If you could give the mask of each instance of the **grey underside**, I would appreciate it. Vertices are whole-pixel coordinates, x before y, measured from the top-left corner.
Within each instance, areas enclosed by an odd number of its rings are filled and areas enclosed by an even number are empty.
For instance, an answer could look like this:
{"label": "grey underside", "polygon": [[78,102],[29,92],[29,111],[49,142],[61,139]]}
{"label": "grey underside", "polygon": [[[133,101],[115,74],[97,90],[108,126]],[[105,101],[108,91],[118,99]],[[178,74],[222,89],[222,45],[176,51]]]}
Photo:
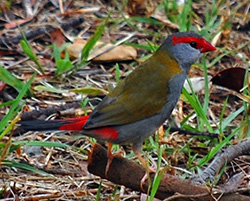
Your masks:
{"label": "grey underside", "polygon": [[[186,72],[182,72],[184,73],[177,75],[170,80],[169,85],[169,93],[170,91],[168,98],[167,103],[163,108],[161,112],[161,113],[155,115],[149,118],[143,119],[143,120],[128,124],[119,126],[113,126],[114,129],[119,133],[119,137],[113,140],[108,140],[111,142],[117,144],[125,144],[132,143],[133,145],[133,149],[139,151],[144,140],[152,134],[163,124],[166,119],[168,119],[178,100],[185,80]],[[87,130],[86,129],[83,133],[88,134]],[[90,135],[93,136],[93,134],[90,130]],[[98,140],[98,136],[94,136],[97,138]],[[144,97],[147,98],[151,98],[149,97]]]}

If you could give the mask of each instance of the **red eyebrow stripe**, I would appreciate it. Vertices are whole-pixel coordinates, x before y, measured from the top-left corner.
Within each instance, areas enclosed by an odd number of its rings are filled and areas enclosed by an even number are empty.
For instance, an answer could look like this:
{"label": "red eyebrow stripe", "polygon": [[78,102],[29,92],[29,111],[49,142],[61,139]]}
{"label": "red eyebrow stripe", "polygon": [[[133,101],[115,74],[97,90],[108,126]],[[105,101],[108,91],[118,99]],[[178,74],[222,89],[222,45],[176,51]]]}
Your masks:
{"label": "red eyebrow stripe", "polygon": [[181,43],[191,43],[193,41],[197,43],[197,45],[196,49],[200,49],[201,53],[207,52],[210,51],[215,51],[216,49],[215,47],[208,42],[203,38],[199,38],[191,36],[184,36],[180,37],[174,36],[172,37],[173,45],[175,45]]}
{"label": "red eyebrow stripe", "polygon": [[200,45],[205,40],[202,38],[197,38],[192,36],[188,36],[182,37],[173,36],[172,38],[173,44],[174,45],[181,43],[189,43],[193,41],[197,43],[199,47]]}

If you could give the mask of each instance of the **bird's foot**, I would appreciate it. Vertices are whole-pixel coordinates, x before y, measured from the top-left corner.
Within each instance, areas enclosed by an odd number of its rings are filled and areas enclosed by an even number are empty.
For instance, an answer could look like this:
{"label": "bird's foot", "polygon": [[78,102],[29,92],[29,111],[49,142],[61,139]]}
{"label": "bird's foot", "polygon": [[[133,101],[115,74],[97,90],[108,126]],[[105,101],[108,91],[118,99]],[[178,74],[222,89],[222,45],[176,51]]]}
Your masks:
{"label": "bird's foot", "polygon": [[108,159],[107,164],[105,170],[105,176],[107,177],[109,169],[110,169],[110,166],[113,160],[114,155],[112,153],[112,143],[107,142],[109,143],[108,144],[107,147],[108,145],[107,157]]}
{"label": "bird's foot", "polygon": [[108,159],[107,164],[105,170],[105,174],[106,178],[107,178],[111,163],[112,163],[114,156],[113,154],[108,154]]}
{"label": "bird's foot", "polygon": [[124,155],[124,150],[121,149],[117,152],[113,154],[112,151],[112,144],[110,143],[108,143],[108,148],[107,157],[108,159],[107,164],[105,170],[105,175],[107,178],[109,170],[114,158],[118,156]]}
{"label": "bird's foot", "polygon": [[156,166],[152,165],[154,166],[152,166],[148,168],[147,169],[146,173],[145,174],[142,178],[140,182],[140,188],[145,192],[146,192],[144,188],[144,184],[145,185],[147,180],[149,180],[148,183],[152,182],[151,181],[150,179],[151,179],[150,175],[151,173],[156,174],[157,172],[159,173],[166,170],[164,169],[166,168],[161,167],[163,168],[159,168],[159,170],[157,170]]}
{"label": "bird's foot", "polygon": [[124,155],[124,153],[121,149],[119,152],[112,154],[114,153],[109,153],[108,155],[108,159],[107,164],[105,170],[105,175],[107,178],[108,172],[109,170],[114,158],[118,156],[120,156]]}
{"label": "bird's foot", "polygon": [[146,192],[143,186],[144,186],[147,180],[150,179],[150,174],[152,173],[156,173],[156,169],[157,170],[155,166],[152,166],[148,168],[147,167],[146,172],[142,178],[140,182],[140,187],[142,190]]}

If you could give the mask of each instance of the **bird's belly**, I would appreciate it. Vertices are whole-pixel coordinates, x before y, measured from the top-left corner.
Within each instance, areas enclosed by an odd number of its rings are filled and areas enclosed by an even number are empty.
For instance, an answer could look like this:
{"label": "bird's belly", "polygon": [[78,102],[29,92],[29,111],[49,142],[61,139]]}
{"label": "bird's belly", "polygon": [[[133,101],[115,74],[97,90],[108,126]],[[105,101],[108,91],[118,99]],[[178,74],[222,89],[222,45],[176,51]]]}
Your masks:
{"label": "bird's belly", "polygon": [[131,143],[133,144],[137,142],[142,142],[148,137],[156,131],[163,123],[163,122],[160,117],[160,115],[155,115],[155,116],[139,121],[132,123],[124,125],[112,127],[118,132],[118,137],[115,139],[111,140],[112,143],[119,144],[126,144]]}

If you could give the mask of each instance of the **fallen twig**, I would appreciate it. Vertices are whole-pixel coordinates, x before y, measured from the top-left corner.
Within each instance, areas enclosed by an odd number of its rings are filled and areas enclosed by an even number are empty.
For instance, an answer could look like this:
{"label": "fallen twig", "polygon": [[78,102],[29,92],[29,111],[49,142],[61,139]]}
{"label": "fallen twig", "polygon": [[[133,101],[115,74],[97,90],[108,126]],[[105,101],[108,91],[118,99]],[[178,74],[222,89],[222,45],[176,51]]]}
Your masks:
{"label": "fallen twig", "polygon": [[[144,189],[148,189],[149,186],[147,182],[143,185],[143,189],[140,188],[141,180],[146,172],[144,168],[139,164],[127,159],[120,156],[114,156],[108,172],[105,176],[105,172],[107,161],[107,152],[105,148],[98,144],[94,144],[92,152],[89,154],[88,167],[88,171],[91,173],[118,184],[123,185],[132,189],[138,191],[145,193]],[[171,200],[194,200],[201,201],[211,200],[212,198],[209,191],[207,187],[196,184],[188,180],[185,180],[175,176],[168,174],[163,174],[160,185],[156,194],[156,198],[162,199],[171,198]],[[231,194],[223,195],[223,193],[217,191],[213,197],[221,197],[220,201],[237,200],[250,200],[250,198],[248,197],[236,194]],[[155,174],[150,174],[151,180],[152,180]],[[178,195],[175,199],[176,193]]]}
{"label": "fallen twig", "polygon": [[207,181],[213,181],[215,177],[225,163],[232,161],[235,158],[239,156],[247,153],[250,152],[250,139],[249,139],[242,142],[237,145],[232,145],[222,152],[221,152],[218,154],[217,155],[208,167],[204,170],[202,174],[198,175],[195,175],[192,179],[192,181],[198,184],[202,184],[206,182]]}
{"label": "fallen twig", "polygon": [[[49,32],[58,28],[51,25],[44,25],[46,26],[42,26],[30,31],[28,31],[24,33],[27,39],[28,40],[29,40],[36,37],[41,36],[48,33]],[[21,34],[11,37],[0,37],[0,46],[15,44],[18,44],[22,38]],[[72,27],[74,27],[84,22],[84,18],[82,17],[77,17],[79,18],[74,18],[60,25],[59,26],[64,30],[66,30]]]}

